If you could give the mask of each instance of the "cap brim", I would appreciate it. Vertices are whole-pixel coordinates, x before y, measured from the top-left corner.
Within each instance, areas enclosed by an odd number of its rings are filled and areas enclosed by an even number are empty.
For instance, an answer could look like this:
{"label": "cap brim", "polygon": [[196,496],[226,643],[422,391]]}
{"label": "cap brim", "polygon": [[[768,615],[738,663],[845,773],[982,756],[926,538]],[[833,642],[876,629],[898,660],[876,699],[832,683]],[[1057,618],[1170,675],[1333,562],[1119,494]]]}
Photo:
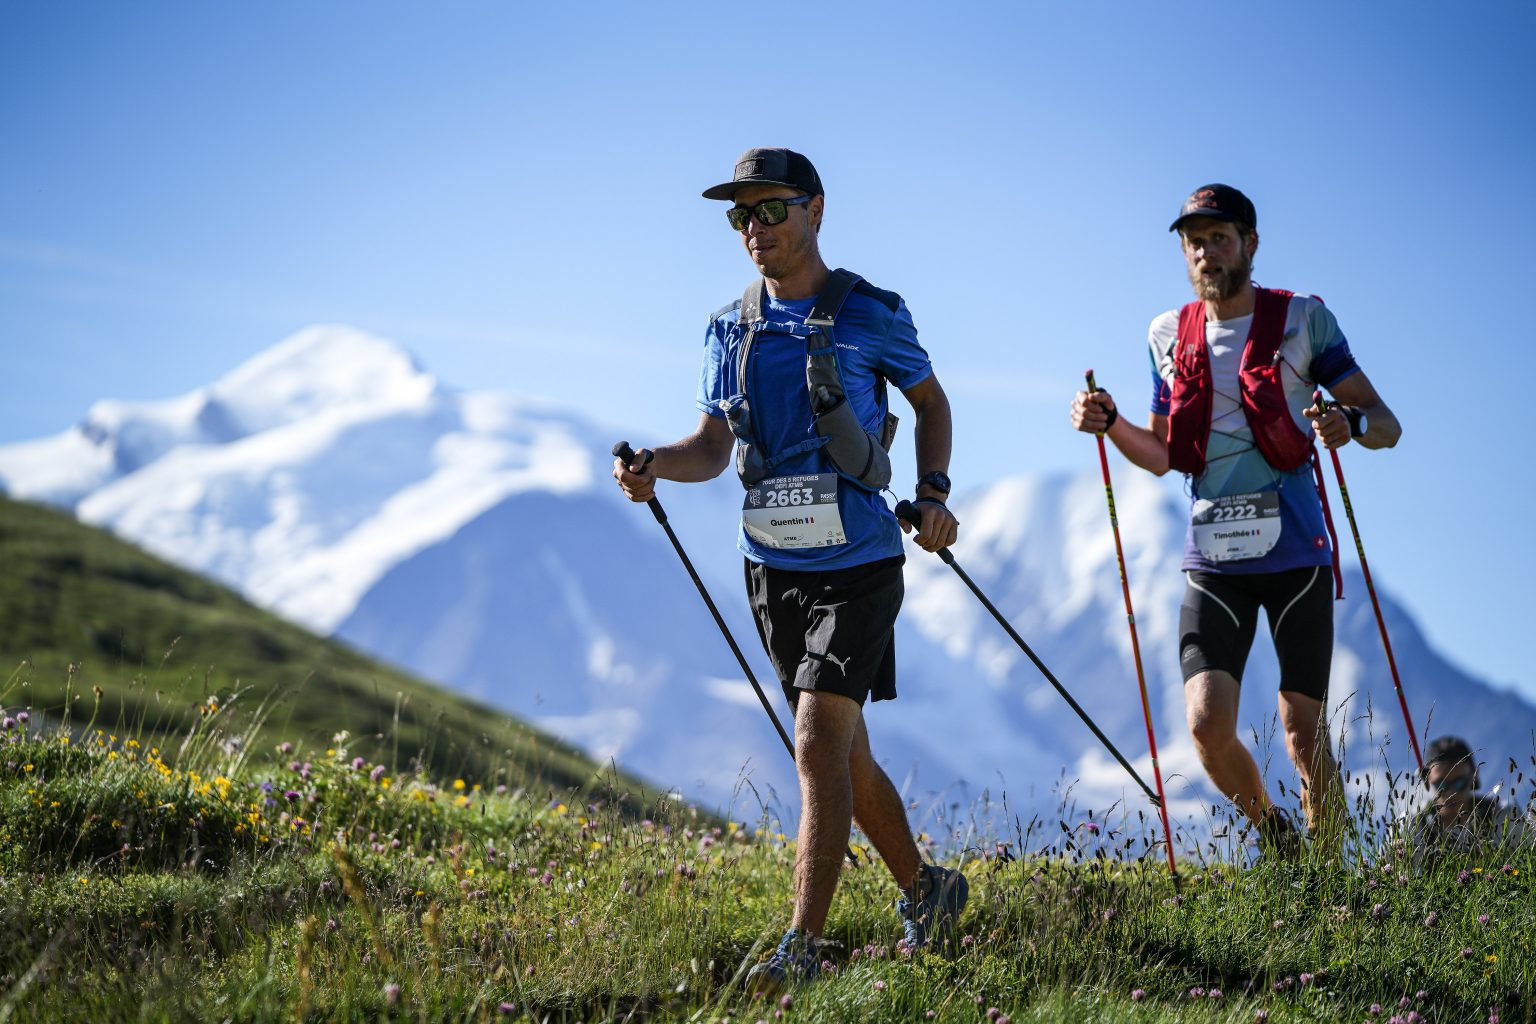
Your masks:
{"label": "cap brim", "polygon": [[1182,223],[1193,217],[1202,217],[1215,219],[1234,224],[1238,219],[1230,213],[1212,209],[1208,210],[1203,209],[1193,211],[1182,215],[1171,224],[1168,230],[1172,232],[1177,231]]}
{"label": "cap brim", "polygon": [[745,187],[761,185],[777,185],[803,191],[802,187],[793,183],[774,180],[754,179],[727,182],[711,187],[702,193],[703,198],[713,200],[732,200],[736,192]]}

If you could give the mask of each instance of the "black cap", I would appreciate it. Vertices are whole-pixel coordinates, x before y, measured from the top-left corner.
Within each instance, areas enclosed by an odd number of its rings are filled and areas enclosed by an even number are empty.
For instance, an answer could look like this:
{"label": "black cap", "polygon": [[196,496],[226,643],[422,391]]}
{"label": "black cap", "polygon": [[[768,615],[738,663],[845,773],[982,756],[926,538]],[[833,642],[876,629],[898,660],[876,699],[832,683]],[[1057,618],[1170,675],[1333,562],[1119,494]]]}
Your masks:
{"label": "black cap", "polygon": [[783,185],[811,195],[825,195],[817,170],[805,156],[785,148],[752,148],[738,158],[732,180],[707,189],[702,194],[705,199],[731,200],[739,188],[752,185]]}
{"label": "black cap", "polygon": [[1426,748],[1424,760],[1427,767],[1432,764],[1438,763],[1453,767],[1463,761],[1471,760],[1473,752],[1463,739],[1453,736],[1445,736],[1437,739]]}
{"label": "black cap", "polygon": [[1431,743],[1424,752],[1423,765],[1421,776],[1427,785],[1430,767],[1439,764],[1449,771],[1464,762],[1472,766],[1473,774],[1472,784],[1474,789],[1480,788],[1480,775],[1472,750],[1463,739],[1453,736],[1442,736]]}
{"label": "black cap", "polygon": [[1202,186],[1194,191],[1183,203],[1179,216],[1170,226],[1169,231],[1177,231],[1185,219],[1196,216],[1208,217],[1227,222],[1240,222],[1256,229],[1256,212],[1252,203],[1240,190],[1224,184],[1214,183]]}

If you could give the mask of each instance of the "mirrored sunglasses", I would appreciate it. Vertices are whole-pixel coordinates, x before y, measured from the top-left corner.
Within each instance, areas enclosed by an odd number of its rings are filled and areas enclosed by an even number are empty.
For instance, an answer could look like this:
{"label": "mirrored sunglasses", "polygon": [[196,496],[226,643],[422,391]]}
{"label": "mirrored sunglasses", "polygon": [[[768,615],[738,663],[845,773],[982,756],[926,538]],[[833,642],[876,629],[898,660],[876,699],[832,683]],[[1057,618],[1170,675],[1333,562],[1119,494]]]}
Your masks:
{"label": "mirrored sunglasses", "polygon": [[729,223],[735,230],[744,231],[748,224],[749,217],[756,218],[761,225],[772,226],[783,222],[788,216],[788,207],[805,204],[812,200],[814,195],[803,195],[787,199],[768,199],[750,207],[736,205],[726,211]]}

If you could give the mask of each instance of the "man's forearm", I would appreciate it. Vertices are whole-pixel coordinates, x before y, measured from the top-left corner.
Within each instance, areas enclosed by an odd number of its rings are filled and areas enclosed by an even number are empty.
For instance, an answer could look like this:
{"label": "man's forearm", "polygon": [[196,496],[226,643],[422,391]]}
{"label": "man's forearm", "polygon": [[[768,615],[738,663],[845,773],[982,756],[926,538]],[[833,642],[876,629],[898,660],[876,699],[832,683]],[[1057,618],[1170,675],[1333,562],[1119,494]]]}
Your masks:
{"label": "man's forearm", "polygon": [[1389,448],[1395,446],[1402,432],[1400,423],[1384,402],[1378,402],[1373,405],[1356,407],[1366,418],[1367,429],[1364,434],[1352,440],[1366,448],[1375,449]]}
{"label": "man's forearm", "polygon": [[676,442],[655,449],[651,470],[657,478],[680,482],[702,482],[718,476],[728,465],[735,440],[724,420],[706,416],[694,433]]}
{"label": "man's forearm", "polygon": [[1138,467],[1160,476],[1169,470],[1168,449],[1156,417],[1150,427],[1138,427],[1122,416],[1113,423],[1106,435],[1126,459]]}
{"label": "man's forearm", "polygon": [[[948,473],[952,452],[953,424],[950,405],[941,389],[936,389],[921,405],[914,406],[915,419],[914,430],[917,478],[934,471]],[[933,496],[922,493],[924,488],[920,487],[918,497]]]}

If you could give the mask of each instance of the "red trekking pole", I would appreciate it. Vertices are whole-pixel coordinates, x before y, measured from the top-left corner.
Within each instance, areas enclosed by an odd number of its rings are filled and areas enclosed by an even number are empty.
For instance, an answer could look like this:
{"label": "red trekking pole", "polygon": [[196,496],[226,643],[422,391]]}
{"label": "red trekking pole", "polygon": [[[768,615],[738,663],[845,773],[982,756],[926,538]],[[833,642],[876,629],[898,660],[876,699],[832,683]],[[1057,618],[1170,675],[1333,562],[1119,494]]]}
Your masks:
{"label": "red trekking pole", "polygon": [[[1155,741],[1155,735],[1139,647],[1139,643],[1120,535],[1103,433],[1096,433],[1096,437],[1103,475],[1109,516],[1114,536],[1121,584],[1143,708],[1153,772],[1158,794],[1158,807],[1164,829],[1168,861],[1176,885],[1179,879],[1172,843],[1171,833]],[[1098,391],[1091,368],[1085,374],[1087,389],[1091,394]]]}
{"label": "red trekking pole", "polygon": [[[1341,496],[1351,528],[1366,585],[1373,605],[1381,637],[1397,695],[1407,728],[1409,740],[1421,775],[1425,769],[1416,733],[1402,686],[1384,619],[1372,579],[1337,450],[1329,448]],[[1340,404],[1334,401],[1325,401],[1320,389],[1314,392],[1314,406],[1321,412]]]}

